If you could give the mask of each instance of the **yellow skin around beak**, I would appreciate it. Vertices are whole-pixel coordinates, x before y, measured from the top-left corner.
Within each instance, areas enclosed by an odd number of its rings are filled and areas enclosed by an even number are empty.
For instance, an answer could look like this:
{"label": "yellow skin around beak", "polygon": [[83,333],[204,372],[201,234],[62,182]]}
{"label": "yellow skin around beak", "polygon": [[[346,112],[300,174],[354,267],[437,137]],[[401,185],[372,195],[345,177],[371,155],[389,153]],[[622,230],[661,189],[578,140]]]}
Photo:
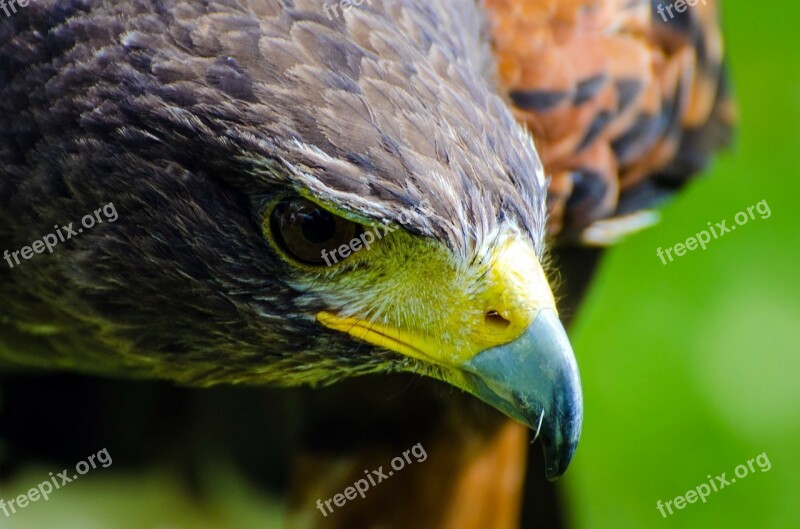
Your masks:
{"label": "yellow skin around beak", "polygon": [[[515,235],[509,234],[492,249],[486,263],[476,266],[475,275],[480,276],[484,287],[472,295],[466,296],[463,302],[475,316],[466,329],[468,339],[448,341],[447,334],[430,335],[419,329],[404,327],[353,316],[340,316],[334,313],[325,311],[318,313],[317,318],[324,326],[350,335],[359,340],[446,368],[457,368],[483,350],[511,342],[519,337],[533,322],[540,310],[547,308],[555,310],[555,303],[543,269],[535,254],[531,244]],[[443,316],[459,306],[440,312]]]}

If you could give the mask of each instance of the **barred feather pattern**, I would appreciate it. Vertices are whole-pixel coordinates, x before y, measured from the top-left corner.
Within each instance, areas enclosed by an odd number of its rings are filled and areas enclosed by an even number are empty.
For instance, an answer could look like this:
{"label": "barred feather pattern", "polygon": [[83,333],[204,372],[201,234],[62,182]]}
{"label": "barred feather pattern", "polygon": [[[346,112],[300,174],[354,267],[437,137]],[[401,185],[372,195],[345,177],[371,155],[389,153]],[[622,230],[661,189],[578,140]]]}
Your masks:
{"label": "barred feather pattern", "polygon": [[529,126],[551,182],[547,202],[550,215],[549,234],[568,240],[576,238],[595,221],[652,207],[703,168],[712,153],[728,143],[736,114],[727,90],[717,0],[698,0],[678,13],[673,4],[654,0],[486,0],[493,45],[498,58],[500,82],[519,120]]}

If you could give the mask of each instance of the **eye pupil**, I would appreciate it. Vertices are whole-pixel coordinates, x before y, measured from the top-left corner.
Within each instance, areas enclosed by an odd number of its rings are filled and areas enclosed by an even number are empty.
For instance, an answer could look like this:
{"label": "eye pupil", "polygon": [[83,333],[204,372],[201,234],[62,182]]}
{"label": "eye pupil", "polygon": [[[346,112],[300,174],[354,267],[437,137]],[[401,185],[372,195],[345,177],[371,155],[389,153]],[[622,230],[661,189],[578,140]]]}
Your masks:
{"label": "eye pupil", "polygon": [[316,209],[304,214],[301,223],[302,234],[312,243],[321,244],[330,240],[334,235],[336,231],[336,222],[331,214],[321,209]]}
{"label": "eye pupil", "polygon": [[362,229],[359,224],[334,215],[312,201],[302,198],[278,202],[271,213],[268,226],[277,245],[290,257],[300,262],[316,266],[330,264],[326,259],[327,255],[344,244],[350,244],[353,239],[358,236]]}

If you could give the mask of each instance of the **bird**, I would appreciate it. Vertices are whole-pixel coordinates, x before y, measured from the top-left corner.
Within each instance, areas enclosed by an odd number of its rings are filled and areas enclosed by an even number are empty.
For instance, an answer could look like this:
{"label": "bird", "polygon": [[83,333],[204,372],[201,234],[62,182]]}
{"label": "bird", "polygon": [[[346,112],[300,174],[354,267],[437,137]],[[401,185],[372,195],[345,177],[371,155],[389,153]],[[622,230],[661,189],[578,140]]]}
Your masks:
{"label": "bird", "polygon": [[[187,1],[38,0],[9,15],[0,29],[0,236],[5,264],[0,267],[0,364],[8,369],[59,370],[104,377],[167,381],[200,388],[222,385],[333,387],[316,395],[346,390],[350,399],[378,390],[368,375],[419,379],[419,395],[401,402],[426,429],[431,461],[397,479],[397,487],[415,484],[431,498],[446,498],[451,505],[427,506],[430,527],[514,527],[520,507],[527,445],[534,436],[543,447],[545,475],[552,480],[565,472],[578,446],[583,410],[578,369],[554,296],[554,255],[574,245],[604,247],[654,222],[654,208],[700,170],[714,152],[728,143],[735,112],[727,90],[717,3],[704,1],[662,21],[657,2],[606,0],[361,0],[263,0]],[[358,527],[381,522],[409,526],[394,509],[381,515],[354,507],[337,518],[327,505],[309,527]],[[314,512],[309,490],[329,498],[331,461],[317,456],[300,459],[302,508]],[[461,472],[448,488],[430,492],[432,474]],[[579,253],[578,274],[589,278],[594,265]],[[462,512],[473,501],[485,510],[470,522]],[[354,457],[373,462],[375,450]],[[441,398],[442,386],[456,389]]]}

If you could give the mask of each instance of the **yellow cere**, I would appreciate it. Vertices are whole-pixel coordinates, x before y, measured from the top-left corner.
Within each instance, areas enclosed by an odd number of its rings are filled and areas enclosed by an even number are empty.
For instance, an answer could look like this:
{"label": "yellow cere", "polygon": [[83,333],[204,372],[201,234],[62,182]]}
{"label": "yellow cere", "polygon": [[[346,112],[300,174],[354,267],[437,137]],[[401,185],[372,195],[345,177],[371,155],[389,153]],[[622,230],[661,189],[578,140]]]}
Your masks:
{"label": "yellow cere", "polygon": [[359,340],[429,363],[445,367],[458,367],[483,350],[513,341],[524,332],[543,308],[555,309],[555,302],[544,272],[530,241],[513,228],[508,228],[497,237],[492,237],[493,245],[480,249],[477,258],[464,259],[437,242],[420,238],[399,230],[367,252],[361,252],[357,259],[367,265],[368,273],[353,269],[334,279],[341,299],[348,300],[348,289],[359,302],[356,308],[344,302],[341,309],[317,313],[317,320],[326,327],[345,333]]}

